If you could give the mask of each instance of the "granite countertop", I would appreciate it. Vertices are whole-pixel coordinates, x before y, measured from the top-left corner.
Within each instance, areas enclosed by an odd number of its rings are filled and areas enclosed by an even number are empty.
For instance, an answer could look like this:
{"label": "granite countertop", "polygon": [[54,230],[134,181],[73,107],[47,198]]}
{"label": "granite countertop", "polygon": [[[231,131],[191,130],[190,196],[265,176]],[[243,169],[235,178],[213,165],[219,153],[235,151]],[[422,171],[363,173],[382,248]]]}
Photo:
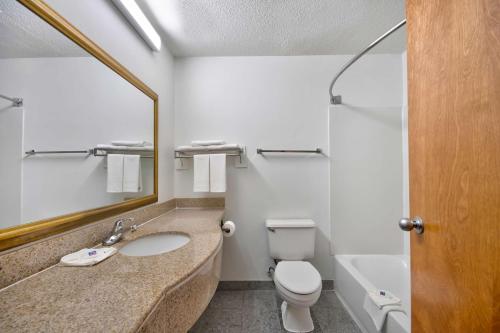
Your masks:
{"label": "granite countertop", "polygon": [[131,240],[150,233],[174,231],[190,234],[191,240],[185,246],[171,252],[147,257],[129,257],[118,253],[97,265],[89,267],[71,267],[53,266],[26,279],[0,290],[0,332],[132,332],[138,329],[159,300],[177,285],[188,278],[216,252],[223,240],[219,222],[224,213],[224,209],[176,209],[162,215],[145,224],[133,233],[127,232],[123,240],[114,246],[119,249]]}

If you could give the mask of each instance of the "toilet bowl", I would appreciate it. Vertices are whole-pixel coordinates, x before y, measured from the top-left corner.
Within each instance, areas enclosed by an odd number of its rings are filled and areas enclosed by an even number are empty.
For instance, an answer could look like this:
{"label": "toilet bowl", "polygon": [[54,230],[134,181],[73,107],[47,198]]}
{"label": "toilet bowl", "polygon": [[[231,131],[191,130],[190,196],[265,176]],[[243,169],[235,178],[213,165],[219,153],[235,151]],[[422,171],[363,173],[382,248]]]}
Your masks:
{"label": "toilet bowl", "polygon": [[283,324],[285,329],[290,332],[309,332],[315,330],[310,313],[310,307],[315,304],[320,296],[322,286],[320,274],[313,265],[305,261],[280,261],[276,267],[274,275],[274,282],[278,293],[283,300],[281,307]]}

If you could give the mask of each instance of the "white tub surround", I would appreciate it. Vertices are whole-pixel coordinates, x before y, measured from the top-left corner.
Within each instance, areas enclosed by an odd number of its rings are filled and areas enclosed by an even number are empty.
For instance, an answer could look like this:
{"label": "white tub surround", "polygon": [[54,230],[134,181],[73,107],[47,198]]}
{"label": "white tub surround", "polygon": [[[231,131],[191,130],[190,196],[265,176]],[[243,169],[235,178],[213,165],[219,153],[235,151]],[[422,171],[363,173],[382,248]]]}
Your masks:
{"label": "white tub surround", "polygon": [[[396,296],[401,299],[402,307],[407,314],[411,314],[410,301],[410,272],[407,258],[405,256],[393,255],[336,255],[334,258],[334,271],[335,289],[339,297],[363,332],[374,333],[378,332],[371,318],[363,308],[363,302],[368,291],[381,289],[389,291]],[[410,332],[410,318],[404,312],[389,312],[386,322],[382,328],[381,332],[386,333],[406,333]]]}

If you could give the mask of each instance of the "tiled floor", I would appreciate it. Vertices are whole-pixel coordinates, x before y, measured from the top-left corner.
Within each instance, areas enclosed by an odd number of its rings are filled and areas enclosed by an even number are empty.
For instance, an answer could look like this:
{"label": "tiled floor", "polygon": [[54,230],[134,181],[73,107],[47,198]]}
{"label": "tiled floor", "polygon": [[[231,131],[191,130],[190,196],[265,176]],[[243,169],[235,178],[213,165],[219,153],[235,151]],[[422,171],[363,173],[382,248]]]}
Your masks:
{"label": "tiled floor", "polygon": [[[217,291],[206,311],[191,330],[190,333],[207,333],[211,332],[236,333],[263,333],[286,332],[282,327],[280,307],[281,301],[274,290],[247,290],[243,291]],[[343,333],[357,333],[361,332],[344,308],[333,291],[323,291],[319,300],[312,308],[311,312],[315,328],[314,332]]]}

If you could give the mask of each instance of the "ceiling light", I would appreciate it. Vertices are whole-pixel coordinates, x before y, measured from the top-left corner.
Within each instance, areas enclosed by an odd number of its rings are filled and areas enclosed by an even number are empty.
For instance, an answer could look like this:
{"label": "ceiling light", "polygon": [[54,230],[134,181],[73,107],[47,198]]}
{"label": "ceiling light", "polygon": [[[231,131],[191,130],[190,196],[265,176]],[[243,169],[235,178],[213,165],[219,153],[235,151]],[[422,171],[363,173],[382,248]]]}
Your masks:
{"label": "ceiling light", "polygon": [[158,51],[161,49],[161,38],[135,1],[136,0],[113,0],[113,2],[116,6],[122,13],[142,37],[153,50]]}

